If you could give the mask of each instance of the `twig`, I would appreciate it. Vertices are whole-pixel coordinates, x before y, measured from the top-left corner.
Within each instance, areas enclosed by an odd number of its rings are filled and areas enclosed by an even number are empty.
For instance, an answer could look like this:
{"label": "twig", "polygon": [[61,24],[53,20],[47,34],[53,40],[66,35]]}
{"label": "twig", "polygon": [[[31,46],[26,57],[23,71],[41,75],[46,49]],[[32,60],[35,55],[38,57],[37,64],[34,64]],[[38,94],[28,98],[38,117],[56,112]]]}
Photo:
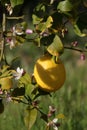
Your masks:
{"label": "twig", "polygon": [[4,12],[3,11],[3,15],[2,28],[2,44],[1,42],[2,46],[1,53],[1,57],[0,61],[2,61],[4,56],[4,50],[5,42],[4,33],[6,29],[6,16]]}
{"label": "twig", "polygon": [[24,101],[20,99],[15,97],[11,97],[12,100],[14,101],[18,101],[20,104],[20,102],[27,105],[30,103],[24,102]]}
{"label": "twig", "polygon": [[65,49],[68,49],[80,52],[87,52],[86,50],[78,49],[80,48],[75,48],[67,46],[64,46]]}
{"label": "twig", "polygon": [[6,17],[6,19],[12,20],[17,19],[15,20],[24,19],[24,14],[23,16],[13,17]]}

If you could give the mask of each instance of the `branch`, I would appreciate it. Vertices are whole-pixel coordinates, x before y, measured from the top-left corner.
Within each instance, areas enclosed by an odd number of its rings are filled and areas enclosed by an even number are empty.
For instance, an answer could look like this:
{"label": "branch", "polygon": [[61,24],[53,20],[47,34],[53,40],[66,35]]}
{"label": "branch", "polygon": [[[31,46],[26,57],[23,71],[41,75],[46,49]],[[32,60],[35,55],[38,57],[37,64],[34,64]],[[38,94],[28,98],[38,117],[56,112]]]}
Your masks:
{"label": "branch", "polygon": [[17,19],[15,20],[24,19],[24,14],[23,16],[13,17],[6,17],[6,19],[12,20]]}
{"label": "branch", "polygon": [[64,46],[65,49],[68,49],[80,52],[87,52],[87,51],[82,49],[70,47],[68,46]]}
{"label": "branch", "polygon": [[6,29],[6,17],[5,12],[3,12],[3,16],[2,27],[2,44],[1,42],[2,45],[1,52],[0,56],[1,55],[0,61],[2,61],[4,57],[4,52],[5,42],[4,33]]}
{"label": "branch", "polygon": [[11,97],[11,99],[14,101],[18,101],[16,102],[22,103],[28,105],[30,103],[24,102],[24,101],[20,99],[15,97]]}

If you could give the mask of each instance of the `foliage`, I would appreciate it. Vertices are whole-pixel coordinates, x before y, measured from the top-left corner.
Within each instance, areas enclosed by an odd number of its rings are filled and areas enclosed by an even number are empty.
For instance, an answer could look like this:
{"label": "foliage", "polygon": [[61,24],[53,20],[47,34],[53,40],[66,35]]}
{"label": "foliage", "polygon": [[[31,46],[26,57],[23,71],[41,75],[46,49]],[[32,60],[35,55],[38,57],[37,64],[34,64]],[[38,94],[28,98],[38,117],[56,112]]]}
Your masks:
{"label": "foliage", "polygon": [[[43,112],[41,108],[40,107],[40,98],[47,95],[50,97],[51,93],[41,90],[36,82],[34,77],[33,74],[31,75],[21,67],[17,65],[17,68],[13,67],[14,66],[14,62],[12,61],[18,60],[14,57],[10,63],[8,62],[7,57],[6,49],[12,50],[17,48],[20,46],[26,46],[26,42],[34,43],[34,45],[40,47],[44,47],[44,54],[48,53],[53,57],[57,59],[61,57],[65,52],[65,49],[68,49],[77,51],[81,53],[81,59],[84,60],[85,58],[86,46],[87,48],[86,42],[82,45],[78,45],[78,41],[72,41],[72,43],[65,43],[66,37],[68,34],[68,28],[71,27],[73,28],[74,32],[78,37],[85,38],[87,35],[87,1],[85,0],[78,0],[80,1],[72,0],[63,0],[65,1],[51,0],[47,1],[45,0],[39,1],[35,7],[32,14],[32,19],[33,29],[31,29],[25,20],[24,15],[19,16],[19,10],[15,11],[20,7],[20,9],[25,5],[26,1],[22,0],[1,0],[0,3],[1,12],[0,15],[1,19],[0,24],[2,25],[0,29],[0,80],[3,78],[6,78],[3,82],[7,82],[6,81],[9,76],[13,82],[13,86],[8,89],[6,88],[2,89],[2,85],[1,80],[0,83],[0,112],[1,114],[4,110],[4,106],[3,101],[5,99],[10,101],[14,103],[14,102],[21,103],[25,104],[26,108],[24,120],[26,125],[28,128],[28,130],[30,130],[37,118],[38,112],[41,114],[41,118],[45,121],[46,125],[46,130],[48,130],[52,129],[57,130],[60,125],[59,120],[65,117],[62,113],[62,115],[55,114],[56,108],[52,106],[49,106],[49,110],[48,113]],[[16,24],[12,27],[7,27],[7,23],[6,21],[10,22],[10,20],[17,20],[22,22],[16,22]],[[17,16],[14,15],[17,14]],[[10,87],[9,83],[8,84]]]}

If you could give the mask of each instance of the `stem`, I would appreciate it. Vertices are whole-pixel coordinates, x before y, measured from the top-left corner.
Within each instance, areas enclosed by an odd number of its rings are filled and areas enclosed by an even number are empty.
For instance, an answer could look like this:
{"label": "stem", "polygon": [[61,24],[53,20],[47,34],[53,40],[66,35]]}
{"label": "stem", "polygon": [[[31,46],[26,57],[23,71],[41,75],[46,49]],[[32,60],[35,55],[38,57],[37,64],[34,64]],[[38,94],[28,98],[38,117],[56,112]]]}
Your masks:
{"label": "stem", "polygon": [[4,33],[6,29],[6,17],[5,12],[3,12],[3,16],[2,27],[2,44],[1,53],[1,57],[0,61],[3,61],[1,60],[5,59],[4,54],[5,49],[4,51],[5,48],[5,40]]}
{"label": "stem", "polygon": [[2,26],[3,28],[2,29],[4,34],[6,27],[6,16],[4,12],[3,14],[3,19]]}
{"label": "stem", "polygon": [[80,52],[87,52],[86,50],[78,49],[80,48],[75,48],[67,46],[64,46],[65,49],[68,49]]}
{"label": "stem", "polygon": [[30,103],[24,102],[24,101],[20,99],[15,97],[11,97],[11,98],[13,101],[17,101],[27,105]]}
{"label": "stem", "polygon": [[39,112],[40,112],[41,115],[45,117],[42,119],[47,123],[48,123],[48,119],[46,114],[39,109],[38,107],[33,107]]}
{"label": "stem", "polygon": [[15,17],[6,17],[6,19],[12,20],[17,19],[15,20],[24,19],[24,14],[23,16]]}

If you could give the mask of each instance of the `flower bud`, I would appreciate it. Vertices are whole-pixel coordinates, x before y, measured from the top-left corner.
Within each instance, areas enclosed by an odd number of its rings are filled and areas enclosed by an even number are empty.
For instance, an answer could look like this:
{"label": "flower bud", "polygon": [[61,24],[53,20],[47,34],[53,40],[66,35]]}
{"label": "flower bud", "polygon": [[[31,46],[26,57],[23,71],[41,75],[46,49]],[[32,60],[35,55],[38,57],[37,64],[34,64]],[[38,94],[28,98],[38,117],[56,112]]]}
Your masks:
{"label": "flower bud", "polygon": [[26,32],[26,34],[32,34],[33,32],[33,30],[29,29],[27,29]]}
{"label": "flower bud", "polygon": [[83,53],[81,53],[80,58],[81,60],[85,60],[85,54]]}
{"label": "flower bud", "polygon": [[70,44],[74,47],[76,47],[78,45],[78,41],[75,41]]}

